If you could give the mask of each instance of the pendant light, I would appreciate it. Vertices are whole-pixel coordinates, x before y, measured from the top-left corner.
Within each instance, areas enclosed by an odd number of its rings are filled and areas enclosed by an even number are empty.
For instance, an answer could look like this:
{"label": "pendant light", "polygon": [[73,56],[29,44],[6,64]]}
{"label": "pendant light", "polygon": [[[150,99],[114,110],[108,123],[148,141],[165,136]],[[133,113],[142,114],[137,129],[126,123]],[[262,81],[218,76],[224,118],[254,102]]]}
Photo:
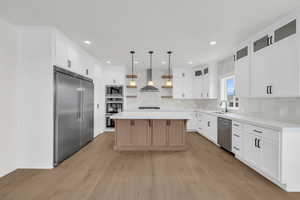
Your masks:
{"label": "pendant light", "polygon": [[149,51],[150,59],[150,78],[147,85],[150,86],[154,86],[154,83],[152,79],[152,56],[154,52],[153,51]]}
{"label": "pendant light", "polygon": [[169,51],[167,52],[168,56],[168,62],[169,60],[168,69],[168,80],[166,82],[166,86],[172,86],[171,75],[171,57],[172,51]]}
{"label": "pendant light", "polygon": [[129,84],[131,86],[135,87],[136,85],[136,81],[134,79],[134,57],[135,51],[130,51],[132,60],[131,76],[131,78],[132,78]]}

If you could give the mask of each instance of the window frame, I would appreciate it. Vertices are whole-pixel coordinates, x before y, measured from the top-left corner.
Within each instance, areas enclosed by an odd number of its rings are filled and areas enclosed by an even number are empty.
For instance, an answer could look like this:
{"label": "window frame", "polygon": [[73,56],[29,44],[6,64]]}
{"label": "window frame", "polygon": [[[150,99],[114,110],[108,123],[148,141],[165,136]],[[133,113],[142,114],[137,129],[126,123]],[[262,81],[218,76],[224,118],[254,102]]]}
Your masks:
{"label": "window frame", "polygon": [[[228,74],[221,77],[220,78],[220,100],[223,101],[225,101],[224,100],[228,102],[228,106],[227,106],[229,110],[238,110],[239,108],[239,106],[238,106],[236,106],[236,102],[239,105],[239,100],[237,100],[237,98],[235,94],[236,92],[236,79],[235,74]],[[227,92],[227,82],[229,79],[233,79],[234,80],[233,83],[234,90],[233,101],[233,106],[230,106],[229,104]]]}

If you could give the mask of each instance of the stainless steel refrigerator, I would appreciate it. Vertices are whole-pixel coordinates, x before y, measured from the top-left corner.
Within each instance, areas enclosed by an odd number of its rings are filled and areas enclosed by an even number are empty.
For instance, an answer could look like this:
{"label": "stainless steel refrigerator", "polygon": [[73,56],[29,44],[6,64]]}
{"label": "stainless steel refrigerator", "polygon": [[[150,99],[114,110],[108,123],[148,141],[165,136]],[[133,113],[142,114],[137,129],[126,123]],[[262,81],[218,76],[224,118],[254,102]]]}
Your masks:
{"label": "stainless steel refrigerator", "polygon": [[93,139],[94,131],[94,88],[93,81],[90,79],[72,72],[54,66],[54,89],[55,87],[54,96],[54,117],[55,115],[54,124],[55,127],[54,132],[54,166],[56,166],[79,150]]}

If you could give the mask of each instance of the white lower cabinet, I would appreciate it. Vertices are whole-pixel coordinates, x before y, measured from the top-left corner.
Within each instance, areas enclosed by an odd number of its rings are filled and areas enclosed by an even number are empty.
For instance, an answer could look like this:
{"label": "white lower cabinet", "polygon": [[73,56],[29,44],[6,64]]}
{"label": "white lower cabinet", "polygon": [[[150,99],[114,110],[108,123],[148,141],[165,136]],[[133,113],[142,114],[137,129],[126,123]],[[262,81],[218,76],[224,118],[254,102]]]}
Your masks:
{"label": "white lower cabinet", "polygon": [[197,112],[191,112],[190,115],[191,115],[191,119],[189,121],[188,119],[187,126],[187,130],[192,132],[197,131],[198,127]]}
{"label": "white lower cabinet", "polygon": [[280,167],[280,159],[279,146],[279,142],[268,139],[261,138],[263,139],[260,139],[259,147],[261,150],[260,154],[261,160],[260,166],[262,171],[272,177],[278,180],[280,179],[280,175],[279,171]]}
{"label": "white lower cabinet", "polygon": [[217,121],[218,121],[216,116],[204,114],[201,114],[201,118],[198,117],[198,131],[199,133],[207,138],[213,142],[217,144]]}
{"label": "white lower cabinet", "polygon": [[280,180],[280,147],[278,138],[280,133],[269,129],[262,129],[262,128],[249,125],[245,125],[244,138],[244,160],[248,163],[253,167],[264,173],[271,178],[276,180]]}
{"label": "white lower cabinet", "polygon": [[[283,189],[290,192],[300,192],[300,160],[298,159],[300,152],[300,127],[279,127],[272,129],[254,125],[250,125],[252,121],[246,122],[240,122],[239,119],[232,119],[232,151],[235,155],[235,157]],[[197,113],[197,132],[216,144],[217,144],[217,120],[218,117],[201,111]]]}
{"label": "white lower cabinet", "polygon": [[243,132],[242,134],[243,128],[243,124],[239,123],[240,122],[233,121],[232,124],[232,151],[238,158],[242,157],[243,153],[243,143],[242,145],[243,137]]}
{"label": "white lower cabinet", "polygon": [[260,149],[258,149],[256,145],[257,141],[257,136],[250,133],[246,132],[244,134],[244,145],[243,143],[244,151],[244,160],[245,160],[250,164],[253,166],[257,167],[259,166],[260,154]]}

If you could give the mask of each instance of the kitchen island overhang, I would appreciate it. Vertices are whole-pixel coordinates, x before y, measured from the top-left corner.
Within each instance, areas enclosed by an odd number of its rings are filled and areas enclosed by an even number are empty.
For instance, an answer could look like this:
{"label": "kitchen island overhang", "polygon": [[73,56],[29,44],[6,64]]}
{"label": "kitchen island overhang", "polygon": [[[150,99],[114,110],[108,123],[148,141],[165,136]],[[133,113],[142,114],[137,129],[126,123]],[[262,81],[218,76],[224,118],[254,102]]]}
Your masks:
{"label": "kitchen island overhang", "polygon": [[191,115],[183,113],[167,112],[122,112],[111,117],[115,122],[116,127],[115,132],[115,142],[114,149],[118,151],[183,151],[187,149],[186,140],[185,141],[186,131],[186,126],[187,120],[191,119]]}

